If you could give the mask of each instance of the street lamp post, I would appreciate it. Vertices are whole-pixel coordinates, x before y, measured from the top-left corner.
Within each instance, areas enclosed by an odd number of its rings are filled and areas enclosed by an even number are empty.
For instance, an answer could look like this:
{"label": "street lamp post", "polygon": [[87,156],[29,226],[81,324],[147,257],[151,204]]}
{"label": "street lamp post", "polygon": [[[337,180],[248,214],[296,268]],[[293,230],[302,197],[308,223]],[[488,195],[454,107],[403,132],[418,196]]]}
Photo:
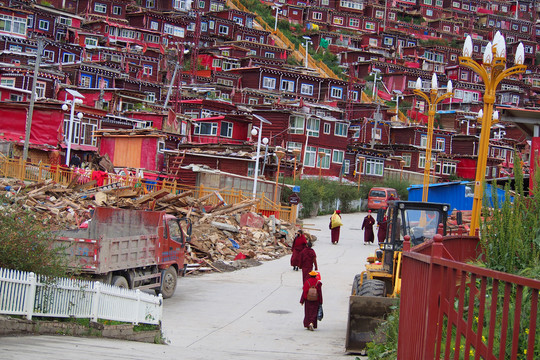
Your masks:
{"label": "street lamp post", "polygon": [[493,106],[496,100],[495,95],[496,90],[500,82],[507,77],[525,72],[527,67],[524,63],[524,48],[521,42],[517,48],[513,67],[506,68],[506,43],[504,38],[498,30],[492,41],[487,43],[483,57],[483,61],[479,63],[472,59],[473,47],[470,35],[466,38],[464,45],[463,54],[459,58],[459,64],[472,70],[482,77],[485,86],[483,114],[479,145],[475,182],[475,188],[473,200],[473,207],[471,216],[470,235],[474,236],[479,225],[479,218],[482,205],[483,189],[483,183],[487,161],[489,142],[493,113]]}
{"label": "street lamp post", "polygon": [[254,117],[260,120],[259,127],[254,127],[251,131],[252,136],[258,135],[257,146],[256,159],[255,163],[254,176],[252,196],[253,199],[256,199],[257,183],[259,169],[259,165],[260,151],[261,141],[266,145],[268,142],[268,138],[261,139],[262,135],[262,127],[263,123],[271,124],[269,121],[258,115],[253,114]]}
{"label": "street lamp post", "polygon": [[278,33],[277,32],[278,16],[281,11],[280,9],[282,5],[277,3],[276,2],[273,6],[272,4],[272,9],[274,9],[276,11],[275,16],[275,22],[274,33]]}
{"label": "street lamp post", "polygon": [[399,100],[400,98],[403,99],[403,93],[399,90],[393,90],[394,94],[395,94],[396,104],[396,121],[399,121]]}
{"label": "street lamp post", "polygon": [[326,153],[324,151],[320,151],[318,152],[319,158],[319,179],[321,179],[322,169],[322,162],[325,157],[326,157]]}
{"label": "street lamp post", "polygon": [[303,36],[303,38],[305,41],[305,67],[308,68],[308,47],[311,42],[312,44],[311,38],[308,36]]}
{"label": "street lamp post", "polygon": [[274,197],[274,203],[277,207],[277,203],[278,183],[279,179],[280,167],[281,159],[285,156],[285,152],[279,150],[275,152],[275,154],[277,158],[277,167],[275,184]]}
{"label": "street lamp post", "polygon": [[400,174],[400,182],[402,181],[403,171],[404,166],[406,162],[404,161],[406,160],[400,160],[400,165],[401,169]]}
{"label": "street lamp post", "polygon": [[369,74],[374,76],[374,81],[373,85],[372,98],[373,100],[378,99],[377,88],[377,84],[378,76],[381,72],[381,70],[376,68],[373,68],[371,73]]}
{"label": "street lamp post", "polygon": [[413,90],[415,94],[423,98],[429,106],[428,115],[428,128],[426,150],[426,157],[424,167],[423,190],[422,197],[422,201],[427,203],[428,199],[429,177],[430,173],[431,163],[432,139],[433,135],[434,119],[438,103],[445,99],[453,96],[452,87],[452,83],[449,79],[447,86],[447,92],[439,96],[438,93],[438,85],[436,73],[433,73],[432,78],[431,87],[429,95],[422,91],[422,82],[420,78],[417,79],[416,85],[416,89]]}
{"label": "street lamp post", "polygon": [[295,184],[297,168],[296,169],[297,164],[297,160],[299,155],[301,154],[301,150],[299,149],[294,149],[292,150],[294,157],[294,161],[293,178],[293,184]]}
{"label": "street lamp post", "polygon": [[[75,112],[75,106],[84,103],[82,99],[84,96],[77,91],[71,89],[66,90],[73,96],[73,100],[68,100],[64,105],[63,103],[62,108],[65,112],[69,109],[68,105],[69,103],[71,108],[70,111],[70,118],[69,122],[67,139],[66,143],[67,147],[65,161],[65,165],[69,166],[71,156],[71,152],[73,132],[73,128]],[[79,112],[77,116],[79,120],[83,118],[83,114]]]}

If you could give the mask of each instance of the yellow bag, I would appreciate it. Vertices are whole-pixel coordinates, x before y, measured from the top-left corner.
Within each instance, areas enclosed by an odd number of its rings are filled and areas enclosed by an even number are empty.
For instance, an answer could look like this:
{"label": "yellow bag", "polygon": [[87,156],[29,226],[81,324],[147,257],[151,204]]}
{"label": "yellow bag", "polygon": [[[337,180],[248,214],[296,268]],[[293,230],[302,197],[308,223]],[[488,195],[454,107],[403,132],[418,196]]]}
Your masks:
{"label": "yellow bag", "polygon": [[331,227],[332,229],[336,227],[342,226],[343,224],[341,218],[338,214],[334,212],[334,213],[331,218]]}

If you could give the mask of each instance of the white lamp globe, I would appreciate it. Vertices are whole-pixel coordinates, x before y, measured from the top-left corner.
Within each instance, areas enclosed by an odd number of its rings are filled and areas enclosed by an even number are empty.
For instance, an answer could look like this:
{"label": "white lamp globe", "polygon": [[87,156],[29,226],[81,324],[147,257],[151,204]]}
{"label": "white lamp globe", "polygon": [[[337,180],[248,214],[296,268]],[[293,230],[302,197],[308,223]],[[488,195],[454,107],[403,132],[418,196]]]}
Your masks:
{"label": "white lamp globe", "polygon": [[251,132],[252,136],[256,136],[258,134],[257,129],[252,129]]}
{"label": "white lamp globe", "polygon": [[83,118],[83,115],[80,111],[77,115],[77,116],[79,120]]}
{"label": "white lamp globe", "polygon": [[265,138],[262,139],[262,143],[265,145],[267,145],[269,141],[269,139],[265,137]]}
{"label": "white lamp globe", "polygon": [[65,111],[69,110],[68,109],[68,105],[67,104],[63,104],[62,106],[62,110]]}

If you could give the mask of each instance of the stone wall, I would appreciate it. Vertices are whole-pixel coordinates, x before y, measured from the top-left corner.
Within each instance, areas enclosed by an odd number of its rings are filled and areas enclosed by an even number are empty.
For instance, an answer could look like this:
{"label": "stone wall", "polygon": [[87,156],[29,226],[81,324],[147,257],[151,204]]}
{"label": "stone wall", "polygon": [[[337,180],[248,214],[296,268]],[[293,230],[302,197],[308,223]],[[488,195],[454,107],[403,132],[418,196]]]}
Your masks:
{"label": "stone wall", "polygon": [[161,330],[157,330],[134,332],[132,324],[110,325],[91,322],[90,327],[70,322],[48,321],[39,321],[22,319],[5,316],[0,316],[0,336],[27,335],[63,335],[78,336],[101,337],[150,343],[163,343],[161,334]]}

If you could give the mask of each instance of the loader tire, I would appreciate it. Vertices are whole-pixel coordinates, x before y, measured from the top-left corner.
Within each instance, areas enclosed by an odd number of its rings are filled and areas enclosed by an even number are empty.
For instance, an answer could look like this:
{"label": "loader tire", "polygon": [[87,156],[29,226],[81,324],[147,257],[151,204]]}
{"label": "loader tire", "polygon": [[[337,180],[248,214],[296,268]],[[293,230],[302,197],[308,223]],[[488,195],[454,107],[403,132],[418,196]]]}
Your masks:
{"label": "loader tire", "polygon": [[362,282],[361,280],[362,278],[364,283],[366,281],[368,276],[366,272],[362,273],[364,274],[356,274],[354,279],[353,282],[351,293],[351,295],[358,295],[360,291],[361,284]]}
{"label": "loader tire", "polygon": [[358,292],[357,296],[385,297],[386,292],[386,285],[384,281],[373,279],[368,279],[363,282],[362,286]]}

